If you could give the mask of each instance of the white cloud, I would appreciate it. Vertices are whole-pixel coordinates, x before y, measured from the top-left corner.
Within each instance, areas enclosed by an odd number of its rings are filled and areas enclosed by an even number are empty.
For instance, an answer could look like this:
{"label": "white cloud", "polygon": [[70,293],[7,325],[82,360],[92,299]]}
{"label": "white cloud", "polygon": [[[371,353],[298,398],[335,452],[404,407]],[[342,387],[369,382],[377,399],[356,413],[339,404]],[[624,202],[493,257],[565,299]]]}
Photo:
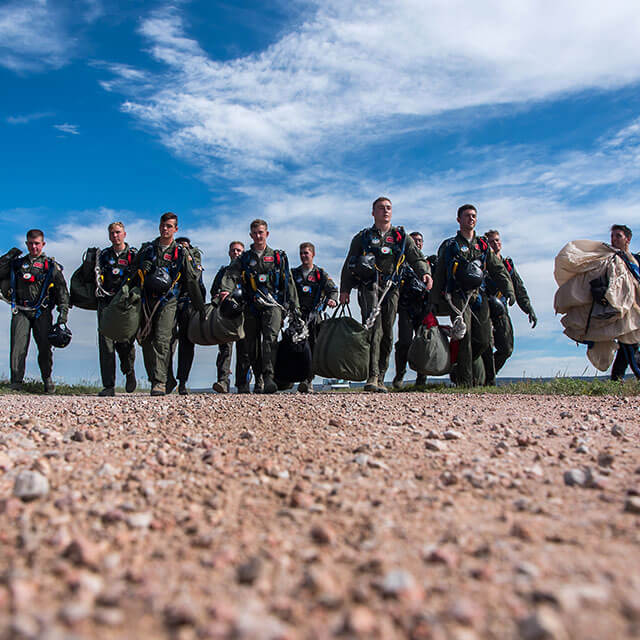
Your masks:
{"label": "white cloud", "polygon": [[287,33],[260,54],[217,63],[185,30],[178,8],[168,7],[142,22],[140,31],[149,41],[151,54],[167,68],[150,84],[138,85],[121,72],[119,81],[109,83],[109,88],[119,87],[128,98],[122,108],[158,131],[163,143],[177,153],[205,166],[218,159],[217,171],[275,170],[290,162],[330,164],[346,150],[411,126],[426,126],[423,119],[470,107],[525,102],[592,87],[611,88],[639,80],[640,63],[635,44],[640,34],[640,14],[632,1],[613,0],[605,5],[595,1],[557,3],[526,0],[516,3],[429,0],[388,0],[374,4],[362,2],[341,3],[337,0],[307,5],[316,10],[297,30]]}
{"label": "white cloud", "polygon": [[79,3],[68,3],[61,0],[11,0],[0,7],[0,65],[13,71],[21,73],[37,71],[48,68],[58,68],[64,66],[76,52],[78,42],[75,32],[75,25],[94,22],[102,13],[102,0],[84,0]]}
{"label": "white cloud", "polygon": [[62,133],[66,134],[75,135],[79,135],[78,126],[79,125],[75,125],[66,123],[64,124],[57,124],[52,126]]}
{"label": "white cloud", "polygon": [[40,119],[52,117],[54,114],[51,112],[37,112],[16,116],[9,116],[6,118],[6,122],[13,125],[27,124]]}

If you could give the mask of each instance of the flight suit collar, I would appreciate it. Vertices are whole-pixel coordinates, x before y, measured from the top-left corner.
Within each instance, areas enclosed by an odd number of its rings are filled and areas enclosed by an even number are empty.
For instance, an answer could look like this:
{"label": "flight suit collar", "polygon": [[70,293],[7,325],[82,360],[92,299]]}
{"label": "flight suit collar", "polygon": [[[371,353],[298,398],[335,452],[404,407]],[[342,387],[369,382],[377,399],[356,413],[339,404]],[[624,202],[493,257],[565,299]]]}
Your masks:
{"label": "flight suit collar", "polygon": [[456,235],[456,239],[459,243],[461,242],[465,244],[470,247],[475,246],[475,245],[477,241],[477,235],[474,230],[474,232],[473,236],[471,240],[467,240],[462,234],[459,230]]}

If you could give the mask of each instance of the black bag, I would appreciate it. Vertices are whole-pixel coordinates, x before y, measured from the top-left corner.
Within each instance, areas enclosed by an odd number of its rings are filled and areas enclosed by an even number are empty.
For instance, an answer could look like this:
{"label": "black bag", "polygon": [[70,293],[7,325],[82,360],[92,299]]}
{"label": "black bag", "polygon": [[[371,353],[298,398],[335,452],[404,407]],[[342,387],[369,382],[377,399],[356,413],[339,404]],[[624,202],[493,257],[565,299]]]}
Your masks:
{"label": "black bag", "polygon": [[194,309],[190,317],[187,332],[187,337],[192,343],[202,345],[215,345],[233,342],[244,339],[244,313],[231,318],[226,317],[221,313],[220,308],[209,303],[204,306],[204,315]]}
{"label": "black bag", "polygon": [[370,342],[370,333],[363,324],[352,318],[348,307],[349,316],[345,316],[345,305],[341,305],[330,319],[325,320],[320,323],[313,353],[313,373],[322,377],[358,381],[363,381],[368,378],[369,368]]}
{"label": "black bag", "polygon": [[11,279],[10,276],[11,264],[14,259],[21,255],[22,251],[19,249],[14,247],[8,252],[0,257],[0,291],[5,300],[10,300]]}
{"label": "black bag", "polygon": [[422,325],[418,330],[410,345],[408,352],[408,363],[411,368],[421,374],[425,375],[440,376],[449,373],[451,368],[449,341],[447,336],[439,325],[430,326]]}
{"label": "black bag", "polygon": [[90,248],[84,253],[82,264],[73,272],[70,282],[70,305],[78,308],[97,311],[98,305],[96,294],[96,280],[95,269],[99,248]]}
{"label": "black bag", "polygon": [[312,364],[312,355],[310,345],[307,339],[294,343],[289,332],[285,331],[278,345],[277,355],[275,364],[274,377],[276,383],[290,383],[304,381],[313,377]]}

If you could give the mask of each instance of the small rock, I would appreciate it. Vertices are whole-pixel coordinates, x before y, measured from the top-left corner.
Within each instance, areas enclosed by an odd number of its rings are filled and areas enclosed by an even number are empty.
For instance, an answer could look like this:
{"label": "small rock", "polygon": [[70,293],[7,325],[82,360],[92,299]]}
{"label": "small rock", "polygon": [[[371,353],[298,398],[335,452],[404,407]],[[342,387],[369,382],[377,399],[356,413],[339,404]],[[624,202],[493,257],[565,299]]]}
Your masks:
{"label": "small rock", "polygon": [[640,515],[640,497],[636,496],[631,496],[625,501],[624,512]]}
{"label": "small rock", "polygon": [[335,539],[335,533],[329,525],[325,524],[317,524],[312,527],[311,532],[311,539],[318,544],[324,545],[328,545],[333,543]]}
{"label": "small rock", "polygon": [[377,625],[377,618],[369,608],[359,605],[354,607],[347,613],[344,624],[344,630],[348,633],[353,633],[359,636],[369,636],[375,632]]}
{"label": "small rock", "polygon": [[262,562],[258,556],[253,556],[246,562],[238,566],[236,570],[236,578],[238,583],[250,585],[256,581],[260,574],[262,567]]}
{"label": "small rock", "polygon": [[65,604],[59,611],[59,616],[62,621],[69,625],[75,625],[88,618],[92,612],[92,607],[90,602],[83,599],[74,601]]}
{"label": "small rock", "polygon": [[569,636],[561,620],[553,610],[547,607],[541,607],[538,611],[530,616],[519,621],[518,626],[519,633],[522,640],[568,640]]}
{"label": "small rock", "polygon": [[576,447],[576,453],[587,454],[589,453],[589,449],[587,445],[583,443]]}
{"label": "small rock", "polygon": [[357,464],[361,466],[366,466],[369,458],[366,454],[362,453],[360,453],[354,457],[353,461]]}
{"label": "small rock", "polygon": [[614,456],[610,453],[606,451],[598,452],[597,462],[599,466],[607,468],[611,467],[614,461]]}
{"label": "small rock", "polygon": [[121,609],[109,607],[97,607],[94,613],[94,620],[99,624],[107,626],[120,626],[124,620],[124,615]]}
{"label": "small rock", "polygon": [[78,442],[83,442],[85,439],[85,435],[82,431],[78,430],[75,430],[71,435],[70,439],[73,441]]}
{"label": "small rock", "polygon": [[530,542],[533,540],[533,536],[529,528],[521,523],[515,522],[512,527],[510,534],[515,537],[525,542]]}
{"label": "small rock", "polygon": [[577,486],[584,487],[588,484],[589,477],[586,472],[580,469],[572,469],[564,472],[564,481],[567,486]]}
{"label": "small rock", "polygon": [[447,448],[445,444],[437,440],[425,440],[425,447],[427,450],[439,452],[443,451]]}
{"label": "small rock", "polygon": [[466,598],[460,598],[452,604],[449,610],[449,614],[457,623],[470,627],[478,627],[482,626],[485,618],[484,610],[474,602]]}
{"label": "small rock", "polygon": [[49,491],[49,483],[46,477],[36,471],[21,471],[17,476],[14,484],[13,495],[25,501],[33,500],[48,495]]}
{"label": "small rock", "polygon": [[618,424],[614,424],[611,430],[611,434],[616,437],[623,437],[625,434],[625,430],[623,426]]}
{"label": "small rock", "polygon": [[445,440],[457,440],[462,438],[463,434],[461,432],[451,429],[447,429],[443,434]]}
{"label": "small rock", "polygon": [[149,527],[153,519],[152,513],[148,512],[141,512],[135,513],[129,515],[126,520],[128,525],[132,528],[139,528],[143,529]]}
{"label": "small rock", "polygon": [[100,563],[101,551],[100,547],[86,538],[82,537],[76,537],[70,542],[64,550],[62,555],[78,566],[85,566],[89,568],[97,569]]}
{"label": "small rock", "polygon": [[458,477],[453,472],[449,471],[444,471],[440,476],[440,480],[444,486],[450,486],[458,483]]}
{"label": "small rock", "polygon": [[401,569],[396,569],[387,573],[380,584],[380,588],[384,596],[390,598],[402,598],[407,596],[411,599],[416,599],[418,588],[416,581],[412,574],[405,570]]}
{"label": "small rock", "polygon": [[457,556],[454,551],[443,547],[438,547],[434,548],[432,547],[427,549],[423,553],[424,557],[427,562],[444,564],[449,567],[454,567],[457,563]]}

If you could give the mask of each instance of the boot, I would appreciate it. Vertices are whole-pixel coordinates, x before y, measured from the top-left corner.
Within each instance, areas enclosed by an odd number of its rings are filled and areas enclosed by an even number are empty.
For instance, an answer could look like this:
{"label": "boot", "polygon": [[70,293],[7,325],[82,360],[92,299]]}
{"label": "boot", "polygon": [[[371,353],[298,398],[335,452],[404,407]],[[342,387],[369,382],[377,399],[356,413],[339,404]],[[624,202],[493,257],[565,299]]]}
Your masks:
{"label": "boot", "polygon": [[115,395],[115,389],[112,387],[105,387],[98,393],[98,397],[114,397]]}
{"label": "boot", "polygon": [[10,385],[10,389],[13,391],[21,391],[23,387],[23,383],[21,382],[12,382]]}
{"label": "boot", "polygon": [[415,386],[426,386],[427,379],[425,375],[423,374],[418,374],[417,373]]}
{"label": "boot", "polygon": [[301,381],[298,385],[297,391],[301,393],[308,393],[309,391],[309,386],[307,382],[305,381]]}
{"label": "boot", "polygon": [[377,392],[378,388],[377,379],[377,377],[372,377],[368,378],[366,383],[364,386],[364,390],[370,392]]}
{"label": "boot", "polygon": [[44,393],[49,395],[55,393],[56,386],[52,379],[52,378],[49,377],[43,381],[44,383]]}
{"label": "boot", "polygon": [[167,380],[165,387],[166,394],[170,394],[177,385],[177,382],[174,377],[169,380]]}
{"label": "boot", "polygon": [[264,382],[263,393],[267,394],[271,394],[276,393],[278,389],[276,384],[273,378],[269,375],[264,375]]}
{"label": "boot", "polygon": [[166,384],[158,383],[153,383],[151,389],[150,395],[153,396],[164,396],[166,393]]}
{"label": "boot", "polygon": [[403,388],[403,375],[401,375],[395,374],[397,375],[393,378],[392,385],[393,388],[398,390]]}
{"label": "boot", "polygon": [[186,382],[182,381],[180,381],[178,388],[178,394],[181,395],[187,395],[190,393],[189,392],[186,386]]}
{"label": "boot", "polygon": [[134,371],[131,371],[126,374],[126,378],[125,391],[128,393],[132,393],[137,387],[137,383],[135,373]]}
{"label": "boot", "polygon": [[377,392],[382,393],[386,393],[389,391],[388,390],[384,382],[384,378],[380,378],[379,377],[377,386],[378,386]]}
{"label": "boot", "polygon": [[[219,380],[212,385],[212,389],[218,393],[225,394],[229,392],[229,382],[223,379]],[[238,392],[241,393],[239,386],[238,388]],[[246,385],[246,386],[248,390],[248,385]]]}
{"label": "boot", "polygon": [[250,392],[250,387],[248,383],[247,383],[237,386],[237,393],[240,394],[249,394]]}

